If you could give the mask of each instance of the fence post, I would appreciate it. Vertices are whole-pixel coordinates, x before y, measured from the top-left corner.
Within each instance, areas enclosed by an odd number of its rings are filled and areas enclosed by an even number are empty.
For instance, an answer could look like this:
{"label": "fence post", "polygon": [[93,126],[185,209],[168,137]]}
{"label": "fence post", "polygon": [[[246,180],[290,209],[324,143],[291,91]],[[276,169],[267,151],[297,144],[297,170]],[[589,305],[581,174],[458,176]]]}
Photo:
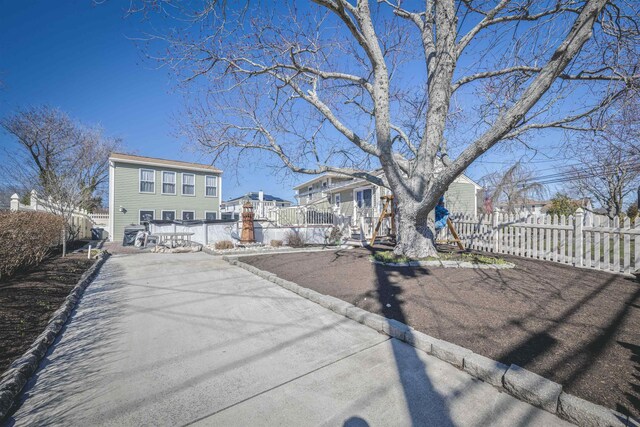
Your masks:
{"label": "fence post", "polygon": [[11,197],[10,206],[10,210],[13,211],[18,211],[20,206],[19,198],[18,194],[14,193]]}
{"label": "fence post", "polygon": [[496,206],[493,211],[492,220],[492,227],[491,236],[492,250],[495,254],[499,252],[499,238],[498,221],[499,211]]}
{"label": "fence post", "polygon": [[583,224],[584,212],[582,208],[578,208],[575,213],[574,230],[575,243],[574,260],[574,266],[583,266]]}
{"label": "fence post", "polygon": [[37,211],[38,209],[38,202],[37,193],[35,189],[31,191],[30,199],[29,200],[29,204],[30,208]]}
{"label": "fence post", "polygon": [[203,221],[202,225],[204,236],[204,240],[203,238],[204,244],[206,247],[208,244],[208,224],[204,221]]}

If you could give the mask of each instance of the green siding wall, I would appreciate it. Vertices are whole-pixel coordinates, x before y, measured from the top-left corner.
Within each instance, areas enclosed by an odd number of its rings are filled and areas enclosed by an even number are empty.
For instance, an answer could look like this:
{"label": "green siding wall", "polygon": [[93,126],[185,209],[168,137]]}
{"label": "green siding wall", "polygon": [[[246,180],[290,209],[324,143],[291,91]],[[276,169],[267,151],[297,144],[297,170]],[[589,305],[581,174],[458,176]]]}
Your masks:
{"label": "green siding wall", "polygon": [[354,207],[353,190],[349,189],[344,191],[339,192],[341,200],[340,209],[341,214],[348,216],[353,216],[354,211]]}
{"label": "green siding wall", "polygon": [[[220,216],[219,206],[221,198],[221,189],[222,179],[220,174],[193,171],[174,168],[130,164],[114,161],[114,190],[113,197],[114,215],[112,235],[115,242],[123,239],[123,230],[125,226],[139,223],[139,210],[154,210],[155,219],[161,219],[161,210],[167,210],[176,211],[176,219],[182,219],[182,211],[195,211],[195,219],[205,219],[205,212],[216,212],[218,220]],[[139,193],[139,172],[141,168],[155,170],[155,194]],[[162,171],[176,172],[176,195],[169,195],[161,194],[162,186]],[[181,195],[182,183],[182,173],[195,174],[195,196]],[[218,192],[217,197],[205,197],[205,175],[213,175],[218,176]],[[121,205],[127,211],[123,213],[118,210]]]}
{"label": "green siding wall", "polygon": [[476,201],[475,188],[473,184],[461,182],[453,182],[445,194],[445,205],[451,213],[461,213],[475,215],[475,205]]}

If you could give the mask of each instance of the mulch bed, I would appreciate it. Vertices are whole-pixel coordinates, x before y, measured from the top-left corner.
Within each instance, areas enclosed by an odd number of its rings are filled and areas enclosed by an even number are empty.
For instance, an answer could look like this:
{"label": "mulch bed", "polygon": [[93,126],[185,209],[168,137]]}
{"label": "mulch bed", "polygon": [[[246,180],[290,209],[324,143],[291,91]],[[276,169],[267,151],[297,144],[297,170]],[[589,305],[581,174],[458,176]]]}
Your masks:
{"label": "mulch bed", "polygon": [[567,392],[635,417],[640,417],[640,284],[624,276],[577,268],[556,263],[506,256],[500,257],[517,265],[513,270],[497,270],[393,267],[369,263],[371,251],[366,248],[331,252],[301,253],[243,257],[242,261],[319,292],[336,297],[369,311],[406,323],[427,334],[468,348],[477,353],[508,364],[514,363],[562,384]]}
{"label": "mulch bed", "polygon": [[12,362],[23,354],[44,329],[53,312],[57,310],[79,280],[82,274],[95,262],[86,258],[86,254],[72,254],[64,258],[57,256],[52,256],[28,271],[19,273],[0,282],[0,374],[5,371]]}

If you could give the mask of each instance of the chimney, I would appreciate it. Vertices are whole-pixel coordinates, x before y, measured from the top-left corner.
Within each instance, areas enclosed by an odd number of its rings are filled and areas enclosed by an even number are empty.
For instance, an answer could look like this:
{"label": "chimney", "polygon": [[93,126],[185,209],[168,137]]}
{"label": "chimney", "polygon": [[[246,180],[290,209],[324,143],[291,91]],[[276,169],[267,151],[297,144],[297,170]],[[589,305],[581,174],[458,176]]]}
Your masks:
{"label": "chimney", "polygon": [[259,201],[263,201],[264,199],[264,193],[261,189],[260,191],[259,189],[258,196]]}

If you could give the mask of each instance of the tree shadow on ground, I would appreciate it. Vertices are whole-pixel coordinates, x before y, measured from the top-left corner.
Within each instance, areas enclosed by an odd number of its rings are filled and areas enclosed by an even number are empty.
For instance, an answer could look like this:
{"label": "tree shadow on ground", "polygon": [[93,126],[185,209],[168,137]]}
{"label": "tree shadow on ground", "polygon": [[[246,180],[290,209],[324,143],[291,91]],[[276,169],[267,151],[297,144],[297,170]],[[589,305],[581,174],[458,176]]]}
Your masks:
{"label": "tree shadow on ground", "polygon": [[[447,401],[435,389],[426,372],[426,367],[415,348],[395,339],[391,339],[390,341],[407,408],[413,425],[424,425],[453,426],[454,424],[449,413]],[[391,275],[414,276],[416,272],[412,269],[389,269],[377,264],[371,264],[375,268],[377,297],[382,313],[386,319],[394,319],[405,324],[409,324],[402,307],[403,302],[399,298],[403,291],[402,287],[393,282]],[[422,273],[426,273],[426,270],[422,269]]]}
{"label": "tree shadow on ground", "polygon": [[[111,344],[118,340],[121,333],[119,322],[122,312],[117,303],[125,283],[119,271],[104,271],[101,267],[100,274],[84,292],[79,305],[73,310],[64,326],[40,363],[36,373],[30,378],[17,398],[11,413],[5,421],[7,426],[20,425],[36,425],[69,424],[69,420],[61,404],[72,395],[87,396],[80,402],[88,413],[93,407],[91,395],[106,392],[94,387],[102,383],[104,367],[109,364],[117,363],[122,356],[112,349]],[[73,370],[64,369],[72,359]],[[24,409],[23,404],[29,399],[29,409]]]}
{"label": "tree shadow on ground", "polygon": [[[548,318],[548,326],[539,329],[527,326],[528,317],[538,313],[531,312],[523,313],[519,318],[510,320],[509,324],[521,330],[528,336],[515,345],[499,354],[497,360],[508,365],[513,364],[533,370],[544,377],[551,378],[564,386],[565,390],[575,384],[587,374],[604,352],[614,345],[618,345],[632,352],[630,359],[634,364],[634,370],[640,373],[640,346],[616,340],[618,332],[631,314],[631,310],[638,307],[640,299],[640,286],[619,305],[618,310],[611,313],[602,313],[608,320],[584,338],[577,348],[540,368],[530,368],[540,358],[560,353],[558,347],[561,343],[553,335],[565,325],[570,324],[578,313],[611,287],[618,278],[612,274],[601,283],[594,285],[590,291],[576,301],[568,305],[559,315]],[[640,375],[635,373],[629,382],[633,394],[624,392],[627,402],[617,402],[615,409],[627,416],[637,416],[640,411]],[[560,295],[559,290],[537,304],[538,309],[542,309]],[[504,287],[513,288],[498,270],[498,280]],[[577,281],[564,290],[568,292],[582,282]],[[478,275],[488,276],[487,271],[477,270]]]}

